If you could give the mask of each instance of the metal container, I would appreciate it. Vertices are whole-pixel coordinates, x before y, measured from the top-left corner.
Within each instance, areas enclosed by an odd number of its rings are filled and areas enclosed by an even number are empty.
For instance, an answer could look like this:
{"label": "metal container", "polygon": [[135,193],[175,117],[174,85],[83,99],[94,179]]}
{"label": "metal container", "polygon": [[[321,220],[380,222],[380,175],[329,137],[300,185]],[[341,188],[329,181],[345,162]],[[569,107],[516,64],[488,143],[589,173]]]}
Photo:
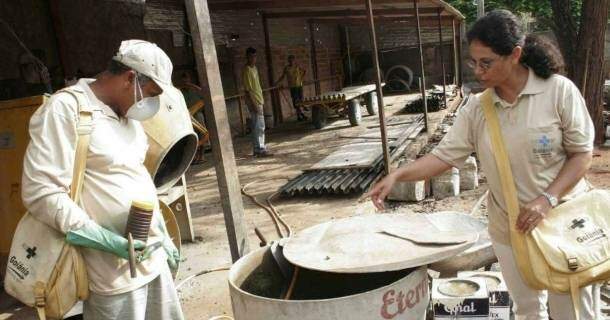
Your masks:
{"label": "metal container", "polygon": [[[279,300],[286,283],[268,247],[263,247],[243,257],[232,266],[229,275],[229,284],[234,316],[235,320],[332,320],[337,319],[366,320],[383,319],[424,320],[429,302],[429,285],[426,266],[405,270],[364,274],[349,274],[325,273],[301,269],[299,277],[303,280],[297,282],[294,295],[295,300]],[[359,291],[353,294],[337,295],[343,288]],[[350,286],[333,285],[334,281]],[[299,293],[299,287],[306,288],[304,293]],[[309,294],[314,299],[306,299],[302,297]],[[325,286],[327,290],[319,290],[320,286]]]}
{"label": "metal container", "polygon": [[196,152],[198,138],[193,129],[188,109],[181,92],[177,89],[167,89],[161,96],[161,106],[159,112],[152,118],[141,123],[148,137],[149,146],[144,164],[154,179],[158,192],[162,193],[166,191],[176,183],[188,168]]}

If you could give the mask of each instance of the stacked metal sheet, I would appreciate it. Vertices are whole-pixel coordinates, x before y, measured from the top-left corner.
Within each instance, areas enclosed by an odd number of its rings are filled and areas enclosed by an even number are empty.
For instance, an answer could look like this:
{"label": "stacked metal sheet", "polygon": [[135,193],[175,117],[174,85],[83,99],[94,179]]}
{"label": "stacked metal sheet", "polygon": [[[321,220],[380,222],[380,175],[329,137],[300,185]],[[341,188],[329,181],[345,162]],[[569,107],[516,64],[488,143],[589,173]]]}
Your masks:
{"label": "stacked metal sheet", "polygon": [[[312,170],[306,171],[283,186],[280,190],[283,196],[308,195],[339,194],[347,194],[362,193],[368,190],[369,186],[379,178],[383,173],[384,165],[381,151],[375,161],[369,167],[351,168],[325,169]],[[391,160],[395,159],[410,143],[410,139],[417,135],[423,128],[423,117],[418,117],[409,125],[405,129],[398,140],[390,144],[389,149]]]}

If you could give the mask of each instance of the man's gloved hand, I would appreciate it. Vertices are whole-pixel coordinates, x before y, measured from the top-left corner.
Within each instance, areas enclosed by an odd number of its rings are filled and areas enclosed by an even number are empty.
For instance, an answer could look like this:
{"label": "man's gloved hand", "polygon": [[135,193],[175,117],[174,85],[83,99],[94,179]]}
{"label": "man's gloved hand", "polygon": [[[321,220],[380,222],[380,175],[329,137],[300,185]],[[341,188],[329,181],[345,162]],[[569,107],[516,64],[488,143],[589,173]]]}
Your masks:
{"label": "man's gloved hand", "polygon": [[[109,230],[108,230],[93,222],[89,222],[85,226],[78,229],[69,231],[66,235],[66,241],[73,245],[85,247],[103,251],[113,254],[124,259],[129,259],[128,248],[128,240],[125,238]],[[134,240],[134,247],[137,251],[145,248],[145,243],[138,240]]]}
{"label": "man's gloved hand", "polygon": [[165,226],[164,219],[158,219],[158,227],[161,231],[163,235],[162,245],[167,255],[167,262],[169,266],[172,271],[176,271],[178,269],[181,258],[180,254],[178,250],[170,237],[168,232]]}

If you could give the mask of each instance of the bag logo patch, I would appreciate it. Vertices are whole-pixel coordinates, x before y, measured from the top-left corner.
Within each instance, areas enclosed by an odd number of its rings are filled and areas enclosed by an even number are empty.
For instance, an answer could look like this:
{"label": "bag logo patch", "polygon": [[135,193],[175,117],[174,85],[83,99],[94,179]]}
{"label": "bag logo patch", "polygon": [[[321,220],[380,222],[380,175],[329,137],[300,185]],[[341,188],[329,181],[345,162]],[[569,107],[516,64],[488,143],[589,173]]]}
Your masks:
{"label": "bag logo patch", "polygon": [[18,277],[23,280],[28,276],[30,272],[26,265],[19,261],[15,256],[11,256],[9,261],[10,265],[9,264],[8,269],[12,271]]}
{"label": "bag logo patch", "polygon": [[584,228],[586,220],[581,218],[582,219],[576,219],[572,220],[572,224],[570,227],[570,229],[574,230],[577,228]]}
{"label": "bag logo patch", "polygon": [[27,254],[26,258],[29,259],[36,256],[36,253],[37,247],[27,247],[26,250]]}
{"label": "bag logo patch", "polygon": [[567,228],[575,237],[574,239],[579,243],[588,245],[596,242],[600,240],[608,237],[606,230],[602,228],[591,222],[588,217],[582,217],[571,220]]}

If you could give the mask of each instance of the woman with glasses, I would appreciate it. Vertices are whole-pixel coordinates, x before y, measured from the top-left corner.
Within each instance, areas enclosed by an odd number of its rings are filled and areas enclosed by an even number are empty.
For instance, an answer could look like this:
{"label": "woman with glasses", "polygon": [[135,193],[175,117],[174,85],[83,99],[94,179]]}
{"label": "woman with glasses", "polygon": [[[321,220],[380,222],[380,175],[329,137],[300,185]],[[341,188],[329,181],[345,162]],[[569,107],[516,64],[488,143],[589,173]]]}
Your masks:
{"label": "woman with glasses", "polygon": [[[495,10],[476,21],[467,35],[471,60],[467,61],[479,82],[486,88],[491,88],[494,105],[498,116],[518,194],[521,210],[515,227],[519,232],[528,233],[543,220],[548,212],[559,203],[586,191],[589,186],[583,178],[591,163],[594,134],[594,128],[583,98],[575,85],[559,73],[563,68],[563,60],[558,50],[546,39],[523,34],[515,15],[505,10]],[[437,147],[429,154],[391,173],[377,184],[369,193],[375,206],[383,210],[383,201],[397,181],[417,181],[438,175],[453,167],[461,167],[470,154],[475,153],[487,178],[490,194],[488,201],[489,233],[513,302],[513,310],[517,319],[549,319],[547,304],[552,318],[556,320],[574,319],[574,310],[570,296],[530,289],[522,279],[516,265],[509,237],[509,223],[501,186],[479,95],[473,95],[465,106],[460,109],[453,126]],[[591,286],[582,289],[580,299],[580,319],[598,319],[598,296]]]}

